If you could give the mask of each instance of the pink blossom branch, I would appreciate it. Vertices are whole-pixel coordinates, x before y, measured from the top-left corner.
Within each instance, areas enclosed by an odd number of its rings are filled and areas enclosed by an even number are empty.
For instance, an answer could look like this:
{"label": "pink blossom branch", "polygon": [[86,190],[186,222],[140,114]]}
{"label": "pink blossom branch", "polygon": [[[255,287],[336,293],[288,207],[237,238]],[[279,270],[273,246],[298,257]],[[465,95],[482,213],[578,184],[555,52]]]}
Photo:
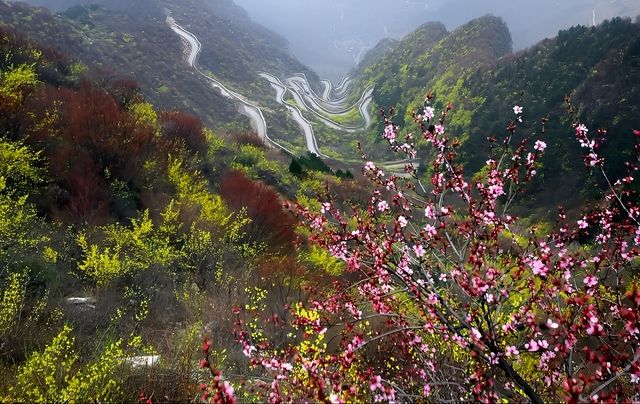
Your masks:
{"label": "pink blossom branch", "polygon": [[607,387],[629,371],[634,364],[640,360],[640,352],[634,358],[627,366],[617,373],[611,378],[596,388],[590,393],[588,398],[597,400],[596,395],[601,391]]}

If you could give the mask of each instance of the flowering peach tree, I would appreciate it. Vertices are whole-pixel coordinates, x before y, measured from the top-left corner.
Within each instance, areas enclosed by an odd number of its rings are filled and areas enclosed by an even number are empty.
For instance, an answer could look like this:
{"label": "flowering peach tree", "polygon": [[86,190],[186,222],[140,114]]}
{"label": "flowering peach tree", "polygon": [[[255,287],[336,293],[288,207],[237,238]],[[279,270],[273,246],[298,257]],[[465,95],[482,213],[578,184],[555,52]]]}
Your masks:
{"label": "flowering peach tree", "polygon": [[628,175],[615,182],[606,177],[604,159],[598,156],[599,139],[606,133],[600,129],[593,138],[587,125],[577,121],[572,124],[578,147],[583,147],[585,167],[603,175],[609,189],[599,202],[573,220],[561,208],[555,225],[525,226],[509,209],[534,176],[547,146],[544,140],[544,119],[536,135],[522,135],[524,107],[515,106],[504,139],[488,138],[492,150],[483,169],[469,179],[457,159],[458,142],[447,134],[447,117],[452,105],[437,113],[428,95],[422,113],[412,116],[431,151],[432,163],[426,169],[428,181],[423,181],[415,164],[416,136],[402,133],[387,116],[383,135],[392,149],[408,158],[404,175],[393,175],[365,157],[364,174],[375,185],[368,205],[345,209],[328,195],[323,198],[318,212],[299,206],[292,207],[310,230],[309,242],[327,250],[345,265],[345,272],[334,284],[323,288],[309,287],[309,300],[289,307],[289,317],[271,322],[289,328],[286,337],[274,342],[256,322],[260,311],[238,311],[237,336],[259,379],[255,380],[257,394],[271,402],[309,400],[337,402],[360,400],[385,401],[433,400],[524,401],[540,402],[563,400],[569,402],[638,400],[640,391],[640,284],[639,280],[640,208],[634,186],[638,160],[628,163]]}

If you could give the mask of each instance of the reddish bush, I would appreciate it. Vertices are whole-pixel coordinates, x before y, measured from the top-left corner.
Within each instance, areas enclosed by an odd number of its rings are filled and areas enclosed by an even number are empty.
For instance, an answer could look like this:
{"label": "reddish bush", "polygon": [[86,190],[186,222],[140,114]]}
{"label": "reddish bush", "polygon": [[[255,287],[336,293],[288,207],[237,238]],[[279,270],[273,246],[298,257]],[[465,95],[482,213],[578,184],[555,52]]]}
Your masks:
{"label": "reddish bush", "polygon": [[264,141],[260,138],[258,134],[254,132],[238,132],[232,134],[231,137],[234,143],[241,145],[249,145],[264,149],[268,148]]}
{"label": "reddish bush", "polygon": [[104,184],[104,182],[96,172],[95,164],[87,154],[83,153],[78,156],[72,167],[67,174],[65,179],[70,191],[70,197],[67,205],[67,209],[74,219],[86,219],[91,216],[105,216],[104,214],[107,210],[108,204],[106,199],[107,193]]}
{"label": "reddish bush", "polygon": [[131,79],[116,79],[108,88],[109,93],[112,95],[121,107],[125,108],[133,103],[141,100],[142,96],[140,88],[137,82]]}
{"label": "reddish bush", "polygon": [[112,95],[103,90],[85,82],[78,91],[66,91],[62,92],[61,134],[65,142],[69,142],[79,148],[86,149],[96,164],[98,172],[102,172],[108,168],[114,175],[126,181],[134,180],[141,172],[142,166],[153,150],[154,132],[152,127],[136,122],[128,112],[120,107]]}
{"label": "reddish bush", "polygon": [[136,188],[142,179],[143,165],[151,155],[155,155],[158,148],[154,127],[136,121],[116,100],[112,95],[88,82],[83,82],[78,90],[45,86],[34,92],[24,107],[26,118],[20,121],[21,133],[31,145],[44,151],[51,177],[58,179],[58,185],[65,189],[72,200],[62,202],[74,220],[94,210],[108,198],[104,175],[108,171],[113,178],[117,178]]}
{"label": "reddish bush", "polygon": [[250,180],[241,172],[233,171],[221,182],[220,194],[230,206],[238,210],[245,207],[251,222],[247,230],[248,237],[253,241],[264,242],[274,248],[290,248],[296,239],[295,230],[296,221],[290,214],[284,210],[278,194],[275,190],[259,182]]}
{"label": "reddish bush", "polygon": [[167,112],[162,114],[161,119],[163,130],[163,140],[169,144],[169,149],[175,148],[183,142],[186,147],[191,150],[200,154],[206,153],[207,147],[207,142],[203,130],[203,124],[197,116],[183,112],[177,111]]}

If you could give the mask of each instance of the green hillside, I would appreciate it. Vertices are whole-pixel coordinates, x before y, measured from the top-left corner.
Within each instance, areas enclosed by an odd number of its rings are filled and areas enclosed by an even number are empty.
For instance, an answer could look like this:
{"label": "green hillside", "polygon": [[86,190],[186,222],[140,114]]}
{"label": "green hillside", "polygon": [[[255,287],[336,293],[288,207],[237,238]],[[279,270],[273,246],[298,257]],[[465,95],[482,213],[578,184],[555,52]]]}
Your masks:
{"label": "green hillside", "polygon": [[490,69],[481,70],[466,78],[464,86],[471,98],[478,101],[468,122],[451,127],[455,131],[463,131],[469,136],[462,148],[469,170],[477,170],[483,162],[478,151],[487,150],[484,138],[489,134],[501,135],[505,133],[504,122],[496,122],[494,117],[509,113],[511,105],[524,104],[527,133],[541,131],[539,123],[542,118],[547,119],[546,132],[542,136],[549,145],[548,153],[542,161],[542,167],[537,190],[545,195],[531,202],[548,206],[591,199],[588,190],[593,188],[593,180],[586,176],[582,169],[582,152],[575,147],[577,143],[572,132],[567,130],[571,121],[563,98],[569,95],[576,113],[573,119],[591,123],[590,130],[595,138],[598,128],[606,128],[608,132],[600,152],[607,161],[608,171],[612,178],[619,178],[627,171],[623,163],[633,154],[633,147],[636,141],[631,129],[640,127],[640,107],[636,101],[640,95],[640,25],[627,20],[617,19],[602,24],[595,28],[575,27],[559,33],[557,37],[543,42],[529,49],[503,59]]}
{"label": "green hillside", "polygon": [[[506,25],[498,18],[486,16],[472,21],[449,33],[441,23],[427,23],[406,37],[385,56],[376,62],[353,72],[357,89],[363,89],[370,85],[374,86],[374,95],[375,110],[382,108],[388,109],[393,107],[397,112],[395,122],[402,127],[411,121],[409,113],[422,105],[425,94],[430,90],[434,90],[441,101],[448,100],[457,94],[463,99],[465,89],[461,87],[461,78],[480,68],[494,63],[498,59],[511,51],[511,39]],[[382,128],[380,123],[374,127],[376,131],[363,134],[367,150],[375,156],[383,147],[379,146],[380,139],[378,135]]]}
{"label": "green hillside", "polygon": [[[57,14],[20,3],[0,3],[0,23],[14,28],[47,45],[63,50],[94,70],[108,73],[113,76],[137,81],[146,97],[158,107],[167,109],[176,108],[196,113],[208,126],[250,129],[248,121],[237,112],[235,106],[213,89],[207,82],[184,63],[184,44],[165,22],[168,10],[177,22],[194,31],[204,46],[198,61],[205,71],[209,71],[240,93],[250,94],[252,99],[273,103],[272,89],[258,77],[257,72],[267,70],[284,76],[303,71],[312,79],[316,76],[290,56],[284,39],[258,25],[251,23],[245,13],[230,1],[209,1],[191,0],[174,3],[152,0],[136,2],[130,8],[125,1],[106,0],[93,2],[99,5],[78,5]],[[271,120],[276,131],[287,133],[298,130],[294,125],[279,117]]]}
{"label": "green hillside", "polygon": [[[429,23],[410,35],[379,61],[355,72],[360,89],[369,84],[375,84],[374,100],[378,108],[396,108],[394,121],[408,132],[417,130],[411,119],[410,113],[421,114],[426,93],[433,92],[437,111],[442,111],[448,102],[454,107],[447,119],[447,129],[463,143],[460,149],[467,172],[476,172],[485,161],[489,148],[487,136],[505,136],[508,121],[516,118],[512,111],[514,105],[524,105],[524,126],[521,135],[542,131],[539,123],[543,117],[546,121],[544,137],[551,147],[543,161],[536,189],[537,197],[529,201],[530,206],[546,206],[552,208],[561,202],[576,203],[590,196],[587,191],[595,184],[581,171],[582,155],[575,148],[573,134],[567,129],[572,119],[594,123],[593,132],[600,128],[608,128],[607,140],[602,146],[603,155],[612,162],[609,169],[614,178],[624,171],[622,160],[632,152],[634,139],[628,128],[640,127],[637,99],[640,91],[638,61],[640,26],[628,20],[616,19],[591,28],[578,26],[561,32],[555,37],[519,53],[510,53],[510,34],[503,22],[493,17],[484,17],[468,23],[451,33],[446,33],[441,25]],[[378,149],[379,137],[372,133],[364,139],[370,151]],[[564,102],[565,96],[571,97],[577,115],[569,118]]]}

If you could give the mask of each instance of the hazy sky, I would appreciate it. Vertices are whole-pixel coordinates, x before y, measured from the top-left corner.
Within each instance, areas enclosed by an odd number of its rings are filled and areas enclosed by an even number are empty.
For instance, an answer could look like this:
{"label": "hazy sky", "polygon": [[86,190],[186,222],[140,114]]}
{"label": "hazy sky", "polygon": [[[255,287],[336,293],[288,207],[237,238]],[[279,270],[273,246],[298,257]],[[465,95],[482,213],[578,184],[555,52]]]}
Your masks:
{"label": "hazy sky", "polygon": [[617,15],[635,16],[640,14],[640,0],[324,0],[233,0],[248,11],[252,19],[272,29],[287,38],[295,55],[315,70],[322,76],[337,80],[353,66],[363,52],[384,37],[400,38],[426,21],[442,21],[450,30],[471,19],[489,13],[503,17],[510,27],[515,49],[525,48],[546,37],[555,36],[558,30],[577,24],[591,25],[594,21],[598,23]]}

